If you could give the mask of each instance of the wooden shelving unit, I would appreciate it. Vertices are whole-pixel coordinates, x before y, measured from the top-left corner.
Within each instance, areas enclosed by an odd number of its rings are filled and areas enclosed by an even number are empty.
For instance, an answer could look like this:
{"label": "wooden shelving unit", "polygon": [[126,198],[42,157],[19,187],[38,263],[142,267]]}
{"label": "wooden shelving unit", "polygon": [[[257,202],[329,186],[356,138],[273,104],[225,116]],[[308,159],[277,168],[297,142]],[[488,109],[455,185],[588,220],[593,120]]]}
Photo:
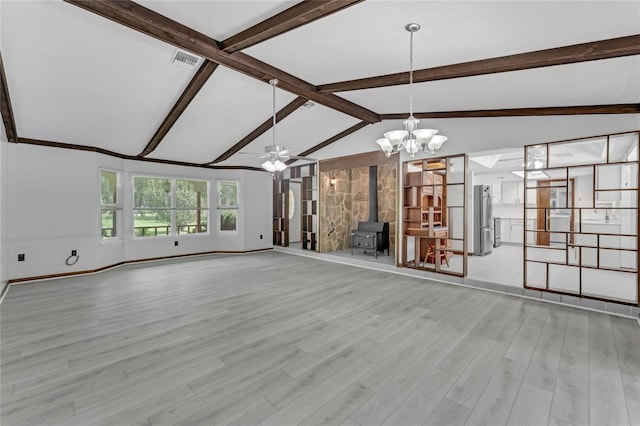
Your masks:
{"label": "wooden shelving unit", "polygon": [[[429,252],[434,251],[435,239],[441,239],[442,246],[446,246],[447,231],[446,202],[446,168],[445,163],[440,167],[424,160],[405,163],[403,167],[404,183],[403,224],[403,235],[405,260],[402,262],[407,266],[419,267],[420,261],[429,257]],[[415,254],[418,259],[414,260],[412,265],[408,265],[406,249],[406,237],[414,237],[418,241]],[[443,251],[441,261],[446,262],[450,254]]]}
{"label": "wooden shelving unit", "polygon": [[[301,183],[301,194],[300,198],[302,209],[293,213],[301,216],[300,239],[304,250],[317,250],[317,211],[318,195],[315,163],[307,165],[288,168],[283,172],[277,174],[273,182],[273,245],[288,247],[290,242],[289,191],[292,178],[297,183]],[[296,235],[292,240],[297,241]]]}
{"label": "wooden shelving unit", "polygon": [[303,176],[302,181],[301,195],[302,197],[302,224],[301,231],[302,249],[316,251],[317,247],[317,188],[316,169],[315,165],[308,166],[308,176]]}
{"label": "wooden shelving unit", "polygon": [[287,247],[289,244],[289,222],[288,218],[289,204],[289,180],[277,178],[273,180],[273,195],[274,199],[273,208],[273,245]]}

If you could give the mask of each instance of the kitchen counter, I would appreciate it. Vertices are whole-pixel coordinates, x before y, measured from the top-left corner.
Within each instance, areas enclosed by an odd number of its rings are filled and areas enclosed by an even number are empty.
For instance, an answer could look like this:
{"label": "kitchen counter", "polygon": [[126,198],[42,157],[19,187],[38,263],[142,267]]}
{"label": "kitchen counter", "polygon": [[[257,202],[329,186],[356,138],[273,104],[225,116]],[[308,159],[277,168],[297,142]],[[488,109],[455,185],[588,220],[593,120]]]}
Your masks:
{"label": "kitchen counter", "polygon": [[622,225],[620,221],[616,219],[616,220],[607,221],[598,219],[583,219],[581,223],[584,225],[618,225],[616,226]]}

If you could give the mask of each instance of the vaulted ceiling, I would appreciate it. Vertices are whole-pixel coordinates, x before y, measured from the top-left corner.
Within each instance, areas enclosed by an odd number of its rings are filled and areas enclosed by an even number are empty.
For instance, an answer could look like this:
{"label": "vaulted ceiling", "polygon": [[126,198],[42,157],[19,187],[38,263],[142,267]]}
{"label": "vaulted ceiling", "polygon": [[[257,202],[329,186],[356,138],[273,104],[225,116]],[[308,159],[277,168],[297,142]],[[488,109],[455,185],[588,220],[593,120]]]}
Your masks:
{"label": "vaulted ceiling", "polygon": [[[375,140],[387,130],[400,127],[408,112],[409,36],[403,26],[412,21],[423,25],[414,37],[414,109],[425,126],[438,128],[450,138],[442,152],[452,154],[640,129],[640,1],[303,1],[4,1],[0,2],[2,93],[2,117],[10,141],[97,150],[125,157],[223,167],[258,167],[260,154],[271,142],[272,78],[278,78],[276,142],[301,154],[323,159],[376,149]],[[196,67],[189,69],[171,63],[177,47],[200,57]]]}

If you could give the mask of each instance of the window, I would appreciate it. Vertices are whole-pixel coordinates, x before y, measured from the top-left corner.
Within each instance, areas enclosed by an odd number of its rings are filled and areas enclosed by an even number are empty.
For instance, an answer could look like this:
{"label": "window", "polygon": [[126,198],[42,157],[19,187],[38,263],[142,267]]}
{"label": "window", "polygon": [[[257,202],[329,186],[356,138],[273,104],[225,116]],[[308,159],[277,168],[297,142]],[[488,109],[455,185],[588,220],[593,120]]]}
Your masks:
{"label": "window", "polygon": [[208,187],[207,182],[203,181],[187,180],[176,180],[176,228],[177,234],[207,233],[208,215]]}
{"label": "window", "polygon": [[204,233],[208,232],[208,185],[207,181],[173,179],[153,177],[134,177],[134,237],[148,237],[176,235]]}
{"label": "window", "polygon": [[134,218],[134,237],[141,237],[171,235],[172,212],[171,208],[172,202],[172,183],[170,179],[143,177],[134,177],[134,206],[133,210]]}
{"label": "window", "polygon": [[226,181],[218,181],[218,209],[219,215],[220,231],[237,231],[238,194],[238,182]]}
{"label": "window", "polygon": [[103,239],[110,238],[114,238],[118,237],[118,231],[117,231],[119,222],[118,217],[118,213],[119,209],[118,204],[119,201],[118,196],[119,177],[117,172],[102,170],[101,173],[101,235]]}

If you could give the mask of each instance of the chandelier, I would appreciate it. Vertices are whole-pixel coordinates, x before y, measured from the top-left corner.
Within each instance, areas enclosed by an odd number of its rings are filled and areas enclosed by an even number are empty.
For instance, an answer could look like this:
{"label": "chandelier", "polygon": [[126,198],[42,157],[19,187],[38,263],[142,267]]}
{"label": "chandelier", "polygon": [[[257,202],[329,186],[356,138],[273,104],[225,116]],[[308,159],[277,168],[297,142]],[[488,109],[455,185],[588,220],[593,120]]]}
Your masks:
{"label": "chandelier", "polygon": [[384,133],[384,137],[376,141],[384,153],[387,158],[403,149],[405,149],[412,159],[419,150],[433,154],[439,150],[447,139],[447,136],[437,135],[438,130],[432,129],[418,129],[418,125],[419,121],[413,115],[413,34],[420,29],[420,25],[416,23],[410,23],[404,27],[410,34],[410,61],[409,84],[410,91],[409,116],[403,123],[405,127],[404,130],[395,130]]}
{"label": "chandelier", "polygon": [[272,79],[268,82],[272,85],[272,106],[273,110],[272,117],[272,145],[265,147],[265,154],[260,158],[266,158],[266,161],[261,164],[264,169],[272,173],[281,172],[287,168],[287,165],[281,160],[285,160],[289,158],[288,151],[284,149],[284,147],[276,145],[276,137],[275,133],[276,123],[276,87],[278,83],[278,79]]}

